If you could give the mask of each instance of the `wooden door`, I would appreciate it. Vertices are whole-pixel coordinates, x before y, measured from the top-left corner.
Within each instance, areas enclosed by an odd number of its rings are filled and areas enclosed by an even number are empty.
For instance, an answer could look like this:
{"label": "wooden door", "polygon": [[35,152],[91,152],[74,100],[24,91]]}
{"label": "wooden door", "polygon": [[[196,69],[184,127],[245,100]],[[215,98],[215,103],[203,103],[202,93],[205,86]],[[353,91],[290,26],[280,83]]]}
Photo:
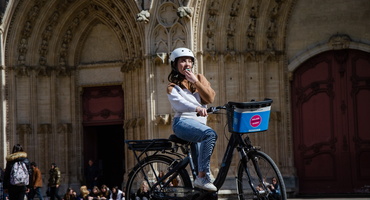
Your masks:
{"label": "wooden door", "polygon": [[299,192],[303,194],[324,193],[360,193],[365,192],[370,182],[370,60],[370,54],[355,50],[341,50],[326,52],[316,56],[305,62],[294,72],[292,84],[292,106],[293,122],[294,156],[299,183]]}
{"label": "wooden door", "polygon": [[124,99],[122,87],[119,85],[117,86],[85,87],[82,95],[84,138],[84,162],[86,166],[89,159],[93,159],[99,167],[101,173],[98,181],[98,185],[105,184],[110,187],[117,186],[121,187],[123,180],[123,175],[125,172],[124,131],[123,127],[124,107],[123,99]]}

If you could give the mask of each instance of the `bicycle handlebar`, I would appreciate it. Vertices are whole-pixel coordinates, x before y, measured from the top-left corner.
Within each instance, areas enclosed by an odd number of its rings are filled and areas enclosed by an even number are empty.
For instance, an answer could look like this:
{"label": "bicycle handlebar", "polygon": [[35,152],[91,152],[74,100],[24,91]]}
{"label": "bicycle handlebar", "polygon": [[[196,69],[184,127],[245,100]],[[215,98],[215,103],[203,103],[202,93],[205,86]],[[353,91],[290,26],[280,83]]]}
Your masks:
{"label": "bicycle handlebar", "polygon": [[228,102],[226,105],[222,106],[212,106],[207,109],[207,113],[212,114],[212,113],[216,113],[220,110],[223,109],[227,109],[227,106],[241,108],[259,108],[269,106],[272,104],[273,100],[271,99],[266,98],[262,101],[258,101],[252,100],[249,102]]}
{"label": "bicycle handlebar", "polygon": [[[251,101],[247,102],[237,102],[229,101],[226,105],[222,106],[212,106],[207,109],[207,113],[209,114],[216,113],[221,110],[226,110],[228,106],[229,107],[246,108],[259,108],[269,106],[272,104],[272,99],[265,98],[263,101],[256,101],[252,99]],[[199,116],[198,113],[197,115]]]}
{"label": "bicycle handlebar", "polygon": [[273,100],[271,99],[266,98],[262,101],[258,101],[252,100],[249,102],[228,102],[228,105],[237,107],[238,108],[259,108],[269,106],[272,104]]}
{"label": "bicycle handlebar", "polygon": [[214,107],[216,106],[212,106],[207,109],[207,113],[212,114],[212,113],[216,113],[220,110],[222,109],[226,109],[226,106],[218,106]]}

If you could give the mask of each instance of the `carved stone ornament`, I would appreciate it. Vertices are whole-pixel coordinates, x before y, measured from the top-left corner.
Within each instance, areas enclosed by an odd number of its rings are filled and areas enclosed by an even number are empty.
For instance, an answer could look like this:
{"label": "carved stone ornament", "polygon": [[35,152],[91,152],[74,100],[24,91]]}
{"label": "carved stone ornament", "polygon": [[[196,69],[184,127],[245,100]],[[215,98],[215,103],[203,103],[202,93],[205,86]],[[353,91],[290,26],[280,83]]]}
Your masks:
{"label": "carved stone ornament", "polygon": [[32,129],[30,124],[18,124],[16,129],[16,133],[20,135],[29,134],[33,133],[32,132]]}
{"label": "carved stone ornament", "polygon": [[129,127],[131,128],[135,128],[137,124],[137,118],[133,118],[135,119],[131,119],[130,122]]}
{"label": "carved stone ornament", "polygon": [[350,37],[347,35],[342,35],[336,34],[338,35],[333,35],[329,40],[328,45],[334,50],[345,49],[349,48],[350,42],[352,41]]}
{"label": "carved stone ornament", "polygon": [[218,55],[219,57],[219,53],[215,51],[208,51],[204,52],[204,57],[208,58],[207,57],[213,61],[216,62],[219,60]]}
{"label": "carved stone ornament", "polygon": [[58,124],[57,131],[58,134],[66,134],[71,133],[72,127],[73,126],[69,123],[65,123],[63,124]]}
{"label": "carved stone ornament", "polygon": [[51,132],[51,124],[39,124],[38,127],[38,134],[50,134]]}
{"label": "carved stone ornament", "polygon": [[190,7],[179,7],[177,11],[177,15],[181,18],[186,17],[190,17],[188,18],[192,17],[192,14],[194,10],[194,8]]}
{"label": "carved stone ornament", "polygon": [[16,76],[30,76],[30,67],[28,67],[24,65],[17,67],[14,68],[14,69]]}
{"label": "carved stone ornament", "polygon": [[141,12],[137,14],[136,20],[137,22],[141,22],[148,23],[149,21],[150,15],[149,11],[145,10],[142,10]]}
{"label": "carved stone ornament", "polygon": [[46,77],[50,76],[51,73],[49,68],[46,66],[37,66],[39,67],[35,67],[35,69],[37,76],[44,76]]}
{"label": "carved stone ornament", "polygon": [[168,58],[167,60],[166,58],[168,57],[167,53],[161,52],[162,53],[157,53],[157,57],[159,57],[161,59],[163,64],[167,63]]}
{"label": "carved stone ornament", "polygon": [[145,121],[144,118],[132,118],[134,119],[125,120],[124,123],[124,128],[127,129],[132,128],[136,128],[138,126],[143,126]]}
{"label": "carved stone ornament", "polygon": [[155,125],[167,125],[171,124],[171,115],[169,114],[163,114],[159,115],[156,115],[155,118]]}
{"label": "carved stone ornament", "polygon": [[165,27],[168,28],[172,26],[176,23],[177,23],[178,18],[177,14],[177,10],[176,6],[172,3],[171,3],[168,2],[161,5],[158,12],[157,19],[160,24]]}
{"label": "carved stone ornament", "polygon": [[133,71],[141,67],[142,67],[143,63],[142,60],[138,59],[134,59],[136,60],[129,60],[125,61],[125,62],[121,68],[121,72],[126,73],[132,71]]}
{"label": "carved stone ornament", "polygon": [[61,67],[56,68],[56,76],[62,77],[65,76],[69,76],[71,75],[71,71],[72,69],[68,67],[64,66],[59,66]]}
{"label": "carved stone ornament", "polygon": [[257,58],[257,54],[256,51],[248,51],[244,53],[245,57],[245,61],[250,62],[254,62],[258,60]]}

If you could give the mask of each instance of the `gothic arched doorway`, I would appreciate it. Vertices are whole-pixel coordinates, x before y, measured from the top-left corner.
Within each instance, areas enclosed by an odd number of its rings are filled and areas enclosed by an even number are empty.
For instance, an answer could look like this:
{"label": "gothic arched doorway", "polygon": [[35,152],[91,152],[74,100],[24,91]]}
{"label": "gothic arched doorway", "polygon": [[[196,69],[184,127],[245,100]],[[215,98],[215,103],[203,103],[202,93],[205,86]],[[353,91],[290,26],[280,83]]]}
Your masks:
{"label": "gothic arched doorway", "polygon": [[121,86],[105,86],[101,87],[85,87],[82,95],[83,107],[83,139],[84,163],[86,168],[89,159],[93,160],[98,165],[100,172],[98,183],[99,186],[103,184],[107,185],[110,188],[116,186],[121,187],[123,183],[123,176],[125,171],[124,144],[123,115],[124,112],[123,93]]}
{"label": "gothic arched doorway", "polygon": [[294,148],[294,158],[299,180],[299,189],[301,194],[348,193],[363,193],[369,190],[370,176],[370,81],[370,54],[362,51],[348,50],[335,50],[322,53],[303,63],[294,73],[292,84],[292,105]]}

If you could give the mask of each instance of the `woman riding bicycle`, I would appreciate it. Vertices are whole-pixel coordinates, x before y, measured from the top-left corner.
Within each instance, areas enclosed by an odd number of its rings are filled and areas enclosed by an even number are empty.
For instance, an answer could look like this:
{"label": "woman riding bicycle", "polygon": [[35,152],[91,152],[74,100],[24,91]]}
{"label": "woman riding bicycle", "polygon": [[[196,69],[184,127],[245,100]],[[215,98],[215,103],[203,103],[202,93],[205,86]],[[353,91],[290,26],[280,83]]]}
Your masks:
{"label": "woman riding bicycle", "polygon": [[200,143],[198,161],[198,176],[194,182],[194,186],[208,191],[217,191],[217,189],[211,180],[210,173],[210,160],[217,139],[217,135],[215,131],[206,125],[207,117],[207,113],[206,104],[212,103],[215,97],[215,93],[207,79],[201,74],[194,74],[192,71],[195,59],[193,52],[189,49],[185,48],[177,48],[170,55],[171,72],[168,77],[169,83],[167,90],[168,98],[175,113],[173,123],[173,130],[177,137],[190,142]]}

